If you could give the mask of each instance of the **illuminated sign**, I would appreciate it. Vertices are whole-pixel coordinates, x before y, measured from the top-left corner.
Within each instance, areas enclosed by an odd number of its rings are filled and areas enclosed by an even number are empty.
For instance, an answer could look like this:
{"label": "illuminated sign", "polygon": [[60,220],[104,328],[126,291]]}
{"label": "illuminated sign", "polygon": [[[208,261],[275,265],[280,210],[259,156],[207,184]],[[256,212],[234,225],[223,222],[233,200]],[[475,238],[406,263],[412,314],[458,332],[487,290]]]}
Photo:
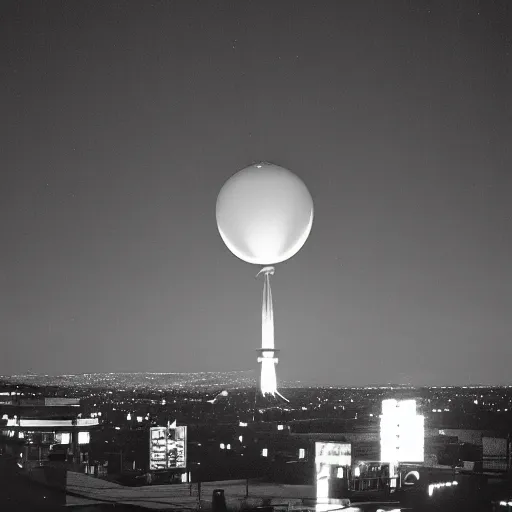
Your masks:
{"label": "illuminated sign", "polygon": [[329,499],[329,481],[334,474],[339,475],[339,471],[333,472],[333,468],[347,466],[351,466],[351,443],[320,442],[315,442],[315,449],[316,483],[316,498],[322,500]]}
{"label": "illuminated sign", "polygon": [[315,462],[333,465],[344,466],[351,466],[351,444],[347,443],[317,442],[315,444]]}
{"label": "illuminated sign", "polygon": [[150,470],[162,470],[176,468],[185,468],[187,461],[187,454],[186,450],[187,440],[187,426],[176,426],[174,424],[170,427],[154,427],[150,428]]}
{"label": "illuminated sign", "polygon": [[74,421],[72,420],[45,420],[19,419],[8,419],[7,426],[34,427],[62,427],[83,426],[92,426],[99,425],[99,418],[86,418],[82,419],[80,418]]}
{"label": "illuminated sign", "polygon": [[416,400],[407,400],[399,401],[391,399],[382,401],[382,412],[380,424],[380,429],[381,461],[390,462],[424,462],[424,417],[416,414]]}

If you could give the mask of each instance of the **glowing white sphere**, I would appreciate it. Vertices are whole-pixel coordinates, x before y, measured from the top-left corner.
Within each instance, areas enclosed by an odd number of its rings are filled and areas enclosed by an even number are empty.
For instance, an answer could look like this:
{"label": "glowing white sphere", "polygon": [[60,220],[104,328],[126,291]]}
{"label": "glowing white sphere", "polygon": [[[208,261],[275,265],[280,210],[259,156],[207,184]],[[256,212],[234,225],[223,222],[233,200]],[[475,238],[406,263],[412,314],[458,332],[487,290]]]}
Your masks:
{"label": "glowing white sphere", "polygon": [[306,186],[301,179],[288,170],[273,164],[262,162],[245,168],[234,175],[224,184],[217,198],[216,215],[218,230],[224,242],[231,252],[239,258],[249,263],[263,265],[277,264],[291,258],[302,248],[310,233],[313,221],[313,200]]}

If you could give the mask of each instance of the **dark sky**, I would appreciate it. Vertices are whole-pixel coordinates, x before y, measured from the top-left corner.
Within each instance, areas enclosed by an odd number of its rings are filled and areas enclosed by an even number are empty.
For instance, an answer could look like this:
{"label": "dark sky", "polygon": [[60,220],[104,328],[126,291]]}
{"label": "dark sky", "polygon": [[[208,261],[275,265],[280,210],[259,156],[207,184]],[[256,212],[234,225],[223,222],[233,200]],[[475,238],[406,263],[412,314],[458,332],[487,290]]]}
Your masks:
{"label": "dark sky", "polygon": [[282,351],[277,377],[331,385],[360,385],[391,382],[425,384],[509,383],[512,354],[512,7],[509,1],[399,1],[306,2],[288,1],[4,1],[0,5],[0,209],[0,307],[1,343],[0,373],[159,372],[217,371],[255,368],[260,335],[262,282],[253,279],[259,269],[236,259],[223,244],[215,224],[215,198],[226,179],[253,161],[267,160],[288,168],[305,180],[315,201],[315,219],[309,241],[293,259],[277,266],[273,282],[277,345]]}

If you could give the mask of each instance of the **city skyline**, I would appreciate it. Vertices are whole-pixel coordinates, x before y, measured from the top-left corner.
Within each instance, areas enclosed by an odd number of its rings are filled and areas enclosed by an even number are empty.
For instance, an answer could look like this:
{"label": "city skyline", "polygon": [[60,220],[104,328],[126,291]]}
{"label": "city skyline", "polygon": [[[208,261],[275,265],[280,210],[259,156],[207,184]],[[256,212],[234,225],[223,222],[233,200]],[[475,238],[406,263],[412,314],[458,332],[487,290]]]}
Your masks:
{"label": "city skyline", "polygon": [[312,235],[297,255],[277,267],[272,283],[276,346],[280,348],[279,379],[339,387],[393,382],[420,385],[506,384],[512,349],[512,175],[512,77],[512,14],[507,2],[430,3],[324,2],[321,7],[295,2],[94,2],[2,3],[0,21],[4,67],[0,76],[2,124],[0,167],[5,171],[0,189],[0,316],[2,352],[0,374],[63,374],[129,372],[181,373],[255,368],[256,349],[261,345],[261,283],[253,278],[259,267],[241,262],[224,246],[215,225],[215,200],[228,177],[260,159],[288,168],[307,184],[316,207]]}

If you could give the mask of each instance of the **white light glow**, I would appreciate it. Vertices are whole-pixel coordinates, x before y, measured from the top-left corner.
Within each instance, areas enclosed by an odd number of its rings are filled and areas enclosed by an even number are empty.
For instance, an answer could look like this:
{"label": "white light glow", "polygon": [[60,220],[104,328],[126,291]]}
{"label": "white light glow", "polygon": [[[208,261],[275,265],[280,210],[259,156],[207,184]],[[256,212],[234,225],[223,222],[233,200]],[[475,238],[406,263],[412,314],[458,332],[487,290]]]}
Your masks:
{"label": "white light glow", "polygon": [[71,440],[71,434],[68,432],[58,432],[55,437],[57,444],[63,444],[65,445],[70,444]]}
{"label": "white light glow", "polygon": [[266,448],[262,449],[262,455],[263,457],[267,457],[268,455],[268,450],[269,449]]}
{"label": "white light glow", "polygon": [[240,427],[247,427],[248,424],[245,422],[240,421],[239,424]]}
{"label": "white light glow", "polygon": [[80,418],[76,420],[76,425],[79,426],[90,426],[99,425],[99,419],[97,418]]}
{"label": "white light glow", "polygon": [[329,498],[329,485],[331,465],[324,463],[320,463],[316,462],[316,498],[321,500],[325,500]]}
{"label": "white light glow", "polygon": [[262,351],[258,361],[261,365],[260,386],[260,390],[263,396],[268,395],[275,397],[276,394],[287,401],[277,390],[277,383],[275,366],[279,360],[275,357],[274,334],[273,305],[272,300],[272,294],[270,284],[270,275],[274,274],[274,267],[264,267],[259,274],[264,274],[264,282],[262,306]]}
{"label": "white light glow", "polygon": [[301,179],[286,169],[272,164],[262,162],[259,166],[252,165],[238,172],[225,183],[217,197],[216,214],[218,230],[225,244],[234,255],[246,262],[263,265],[276,264],[292,257],[302,248],[310,233],[313,220],[313,203],[310,193]]}
{"label": "white light glow", "polygon": [[239,442],[243,442],[243,437],[241,434],[238,439],[239,439]]}
{"label": "white light glow", "polygon": [[78,444],[88,444],[90,441],[90,433],[86,431],[80,431],[82,432],[78,432]]}
{"label": "white light glow", "polygon": [[382,413],[380,425],[381,453],[381,461],[388,462],[424,462],[424,417],[416,414],[416,400],[407,400],[399,401],[392,399],[382,401]]}
{"label": "white light glow", "polygon": [[229,450],[231,449],[231,445],[229,444],[227,444],[226,449]]}
{"label": "white light glow", "polygon": [[428,486],[428,491],[429,497],[433,495],[434,490],[458,485],[458,482],[454,481],[448,481],[446,482],[441,482],[433,483]]}
{"label": "white light glow", "polygon": [[304,448],[300,448],[299,451],[299,459],[301,459],[305,458],[305,450]]}
{"label": "white light glow", "polygon": [[138,423],[141,423],[143,421],[143,417],[141,416],[137,416],[136,420],[137,420]]}
{"label": "white light glow", "polygon": [[[28,419],[26,420],[22,419],[18,421],[14,419],[9,419],[6,426],[34,427],[69,427],[73,426],[73,420],[34,420]],[[99,420],[96,418],[92,418],[80,419],[80,418],[76,420],[76,425],[81,426],[90,426],[99,424]]]}
{"label": "white light glow", "polygon": [[277,428],[277,430],[282,431],[284,428],[284,426],[282,425],[278,425]]}
{"label": "white light glow", "polygon": [[225,449],[225,444],[224,443],[220,443],[220,449],[223,450]]}

